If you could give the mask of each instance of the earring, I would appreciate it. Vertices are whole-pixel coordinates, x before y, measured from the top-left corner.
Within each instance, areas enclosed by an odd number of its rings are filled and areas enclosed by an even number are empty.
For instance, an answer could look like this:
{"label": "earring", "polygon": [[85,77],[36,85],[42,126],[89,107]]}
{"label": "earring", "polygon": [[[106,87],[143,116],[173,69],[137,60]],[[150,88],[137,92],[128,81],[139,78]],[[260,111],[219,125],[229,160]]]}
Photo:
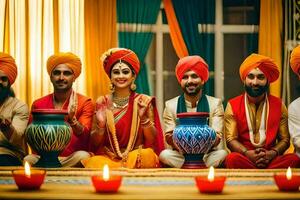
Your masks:
{"label": "earring", "polygon": [[130,89],[133,91],[137,90],[136,89],[136,84],[134,82],[134,80],[133,80],[130,86]]}
{"label": "earring", "polygon": [[110,89],[109,87],[111,93],[114,93],[115,89],[115,85],[111,83],[110,85]]}

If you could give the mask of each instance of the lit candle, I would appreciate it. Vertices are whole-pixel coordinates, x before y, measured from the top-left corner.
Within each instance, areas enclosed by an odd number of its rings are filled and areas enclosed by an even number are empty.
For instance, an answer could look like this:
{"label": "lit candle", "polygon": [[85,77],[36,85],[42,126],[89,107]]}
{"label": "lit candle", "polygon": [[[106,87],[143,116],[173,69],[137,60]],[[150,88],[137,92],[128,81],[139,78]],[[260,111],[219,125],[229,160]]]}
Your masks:
{"label": "lit candle", "polygon": [[292,172],[291,168],[289,167],[286,172],[285,174],[281,173],[276,174],[274,175],[274,179],[276,184],[279,189],[279,190],[284,191],[297,191],[299,190],[300,182],[300,175],[293,175]]}
{"label": "lit candle", "polygon": [[214,168],[212,167],[210,167],[209,172],[207,177],[201,176],[199,176],[195,177],[196,184],[200,192],[205,193],[221,193],[223,190],[226,178],[227,177],[221,176],[216,176],[215,178],[214,172]]}
{"label": "lit candle", "polygon": [[24,169],[13,170],[12,173],[16,184],[20,190],[36,190],[40,188],[44,181],[45,175],[46,175],[46,171],[45,170],[31,169],[30,170],[30,166],[27,161],[25,164]]}
{"label": "lit candle", "polygon": [[103,167],[103,171],[102,176],[92,176],[92,182],[96,192],[105,193],[113,193],[117,192],[120,186],[121,186],[122,178],[121,176],[110,176],[109,172],[109,168],[107,164]]}

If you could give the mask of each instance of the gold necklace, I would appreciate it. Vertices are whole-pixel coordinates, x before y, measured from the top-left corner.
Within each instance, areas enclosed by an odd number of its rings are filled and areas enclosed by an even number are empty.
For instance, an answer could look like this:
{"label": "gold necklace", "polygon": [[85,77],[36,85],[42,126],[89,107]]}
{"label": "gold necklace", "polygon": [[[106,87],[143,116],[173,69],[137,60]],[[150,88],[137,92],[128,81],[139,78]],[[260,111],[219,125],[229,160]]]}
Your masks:
{"label": "gold necklace", "polygon": [[127,106],[128,104],[130,95],[126,97],[117,97],[113,96],[113,106],[116,108],[123,108]]}

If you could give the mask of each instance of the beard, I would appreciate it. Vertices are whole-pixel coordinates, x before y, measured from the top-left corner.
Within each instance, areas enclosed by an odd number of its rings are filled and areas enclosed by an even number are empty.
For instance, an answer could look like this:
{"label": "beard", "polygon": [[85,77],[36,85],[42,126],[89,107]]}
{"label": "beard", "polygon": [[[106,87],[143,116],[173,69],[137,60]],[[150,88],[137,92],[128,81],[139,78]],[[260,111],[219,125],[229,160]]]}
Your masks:
{"label": "beard", "polygon": [[[203,85],[201,84],[186,83],[184,87],[182,88],[185,94],[189,95],[190,96],[197,96],[199,94],[203,87]],[[194,86],[195,88],[193,90],[189,90],[188,87],[190,86]]]}
{"label": "beard", "polygon": [[8,97],[13,96],[13,94],[11,90],[10,86],[3,86],[1,83],[0,85],[0,102],[4,102]]}
{"label": "beard", "polygon": [[264,86],[258,86],[255,88],[254,88],[250,86],[247,86],[245,83],[244,87],[247,94],[252,97],[258,97],[264,94],[265,92],[266,94],[269,88],[269,84],[268,83]]}

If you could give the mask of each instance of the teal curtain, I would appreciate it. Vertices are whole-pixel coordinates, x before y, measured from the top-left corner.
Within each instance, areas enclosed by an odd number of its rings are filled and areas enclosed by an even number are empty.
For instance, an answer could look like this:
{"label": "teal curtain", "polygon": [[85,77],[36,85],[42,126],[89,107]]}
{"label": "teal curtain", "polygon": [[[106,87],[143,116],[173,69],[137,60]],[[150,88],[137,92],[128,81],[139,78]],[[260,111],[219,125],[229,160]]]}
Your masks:
{"label": "teal curtain", "polygon": [[160,8],[161,0],[117,0],[117,17],[118,23],[129,23],[135,27],[134,32],[126,32],[126,30],[119,30],[118,34],[119,44],[120,47],[128,48],[134,51],[138,55],[141,65],[141,69],[136,81],[137,88],[137,92],[146,94],[150,94],[150,89],[148,80],[148,76],[147,67],[144,60],[146,56],[154,34],[149,31],[151,30],[144,30],[138,25],[145,24],[150,25],[155,24],[157,19],[158,13]]}
{"label": "teal curtain", "polygon": [[[172,0],[175,13],[186,45],[188,49],[189,55],[198,55],[205,59],[205,60],[209,66],[210,73],[214,71],[214,33],[199,33],[198,24],[215,24],[215,0]],[[205,85],[204,89],[206,93],[210,95],[214,95],[214,79],[210,78],[208,82]]]}

